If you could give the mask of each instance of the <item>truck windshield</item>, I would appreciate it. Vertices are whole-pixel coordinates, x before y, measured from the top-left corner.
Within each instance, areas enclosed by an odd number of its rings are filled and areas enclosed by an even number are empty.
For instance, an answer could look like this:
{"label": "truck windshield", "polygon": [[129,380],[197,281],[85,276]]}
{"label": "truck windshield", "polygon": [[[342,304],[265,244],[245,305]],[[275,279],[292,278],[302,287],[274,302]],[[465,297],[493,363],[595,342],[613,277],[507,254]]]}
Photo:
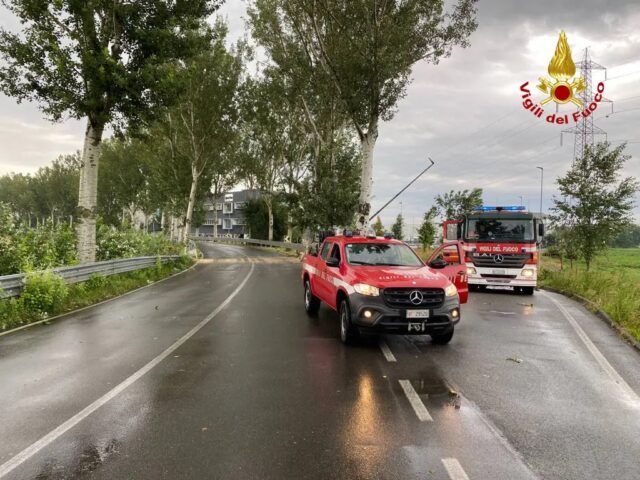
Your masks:
{"label": "truck windshield", "polygon": [[482,242],[525,242],[534,241],[534,224],[532,219],[480,218],[474,219],[472,218],[468,220],[466,231],[466,240]]}
{"label": "truck windshield", "polygon": [[423,263],[417,256],[410,247],[403,244],[377,243],[356,243],[352,244],[347,244],[345,248],[347,261],[350,265],[389,266],[423,267]]}

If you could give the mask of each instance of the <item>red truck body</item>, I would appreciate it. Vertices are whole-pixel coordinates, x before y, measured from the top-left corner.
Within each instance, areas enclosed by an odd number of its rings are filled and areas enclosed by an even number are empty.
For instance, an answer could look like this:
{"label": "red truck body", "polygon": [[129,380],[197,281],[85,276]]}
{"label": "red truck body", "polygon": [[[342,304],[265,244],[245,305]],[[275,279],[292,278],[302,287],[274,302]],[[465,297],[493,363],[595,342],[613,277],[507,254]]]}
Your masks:
{"label": "red truck body", "polygon": [[[344,329],[352,333],[365,331],[410,334],[430,334],[433,338],[442,340],[453,333],[453,327],[460,319],[460,304],[467,302],[468,292],[466,277],[466,266],[460,261],[464,254],[458,242],[447,243],[434,253],[432,267],[425,265],[408,245],[403,242],[388,238],[352,236],[333,236],[325,239],[317,253],[303,256],[301,276],[305,290],[305,306],[308,312],[314,312],[321,302],[340,312],[341,322],[341,338],[346,341]],[[444,258],[444,250],[457,252],[458,261],[454,263]]]}

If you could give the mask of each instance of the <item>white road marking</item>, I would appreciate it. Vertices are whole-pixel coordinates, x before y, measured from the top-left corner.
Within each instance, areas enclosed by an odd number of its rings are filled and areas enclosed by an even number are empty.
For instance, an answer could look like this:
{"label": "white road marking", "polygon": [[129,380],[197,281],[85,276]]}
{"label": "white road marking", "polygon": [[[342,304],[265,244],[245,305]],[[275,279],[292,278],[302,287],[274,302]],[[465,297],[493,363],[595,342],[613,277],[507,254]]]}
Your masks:
{"label": "white road marking", "polygon": [[396,359],[394,355],[387,344],[384,340],[381,340],[379,344],[381,350],[385,358],[388,362],[396,362]]}
{"label": "white road marking", "polygon": [[21,464],[50,444],[58,438],[129,387],[169,356],[206,325],[223,310],[244,287],[253,273],[255,266],[252,262],[249,272],[238,287],[211,313],[182,337],[156,357],[121,383],[59,426],[0,466],[0,478],[5,476]]}
{"label": "white road marking", "polygon": [[617,384],[625,398],[637,407],[640,407],[640,398],[636,393],[608,361],[588,336],[570,312],[558,301],[553,296],[543,291],[541,293],[553,302],[564,316],[600,366],[611,379]]}
{"label": "white road marking", "polygon": [[414,410],[417,416],[420,421],[433,421],[433,419],[429,413],[427,409],[419,397],[409,380],[398,380],[406,396]]}
{"label": "white road marking", "polygon": [[469,480],[468,476],[457,459],[453,458],[445,458],[441,460],[451,480]]}

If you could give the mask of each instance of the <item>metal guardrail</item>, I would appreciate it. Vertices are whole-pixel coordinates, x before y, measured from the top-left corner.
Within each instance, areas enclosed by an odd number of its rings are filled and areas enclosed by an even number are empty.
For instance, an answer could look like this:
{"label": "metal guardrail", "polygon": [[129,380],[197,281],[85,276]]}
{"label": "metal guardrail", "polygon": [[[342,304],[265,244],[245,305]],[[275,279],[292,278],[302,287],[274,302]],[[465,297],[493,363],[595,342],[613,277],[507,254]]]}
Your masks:
{"label": "metal guardrail", "polygon": [[235,238],[225,237],[216,237],[204,235],[199,235],[197,236],[191,236],[192,240],[198,241],[222,243],[241,245],[250,245],[285,248],[299,252],[304,252],[304,246],[300,243],[294,243],[274,241],[254,239]]}
{"label": "metal guardrail", "polygon": [[[89,280],[94,275],[107,276],[139,270],[154,266],[158,260],[163,263],[179,259],[181,256],[174,255],[170,256],[154,256],[130,258],[91,263],[66,267],[60,267],[52,269],[53,272],[63,278],[67,284],[73,284]],[[26,274],[21,273],[7,276],[0,276],[0,298],[5,298],[18,296],[24,287]]]}

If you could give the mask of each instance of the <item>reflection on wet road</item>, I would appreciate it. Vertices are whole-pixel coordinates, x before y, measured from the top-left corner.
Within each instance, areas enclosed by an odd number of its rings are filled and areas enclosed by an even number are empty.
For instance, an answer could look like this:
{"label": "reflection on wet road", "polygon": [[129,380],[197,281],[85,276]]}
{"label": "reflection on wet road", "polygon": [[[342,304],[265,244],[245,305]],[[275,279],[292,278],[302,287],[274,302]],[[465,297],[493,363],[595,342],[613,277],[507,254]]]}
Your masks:
{"label": "reflection on wet road", "polygon": [[[298,264],[267,251],[231,246],[202,246],[210,260],[183,275],[47,326],[35,328],[0,338],[0,465],[8,462],[140,370],[197,326],[201,328],[106,402],[3,476],[7,479],[322,479],[585,479],[637,479],[637,459],[640,454],[640,410],[620,398],[618,389],[553,301],[559,301],[631,390],[640,391],[640,357],[590,314],[569,300],[536,294],[533,298],[499,292],[475,293],[450,346],[433,346],[427,337],[365,337],[358,346],[346,348],[337,341],[337,315],[323,307],[317,317],[308,319],[303,310]],[[240,292],[220,308],[242,284]],[[218,308],[218,315],[202,324]]]}

